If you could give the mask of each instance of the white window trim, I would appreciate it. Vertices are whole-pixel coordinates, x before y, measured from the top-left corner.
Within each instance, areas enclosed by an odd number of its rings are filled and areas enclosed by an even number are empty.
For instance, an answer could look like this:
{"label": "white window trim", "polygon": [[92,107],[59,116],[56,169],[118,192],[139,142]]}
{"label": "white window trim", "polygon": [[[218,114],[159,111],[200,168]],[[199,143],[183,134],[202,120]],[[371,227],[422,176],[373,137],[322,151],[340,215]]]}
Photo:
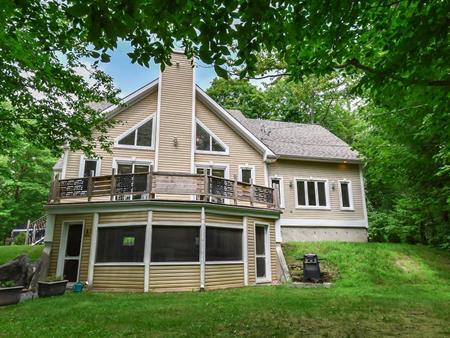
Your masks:
{"label": "white window trim", "polygon": [[[353,193],[352,190],[352,182],[349,180],[344,178],[344,179],[338,181],[339,189],[340,210],[354,211]],[[341,187],[341,183],[346,183],[348,184],[349,202],[350,206],[348,207],[344,207],[343,204],[342,191]]]}
{"label": "white window trim", "polygon": [[[85,227],[85,220],[69,220],[63,222],[62,225],[60,241],[56,273],[56,276],[62,276],[64,272],[64,263],[67,258],[74,259],[78,259],[78,264],[77,281],[79,281],[80,276],[81,256],[83,248],[84,235]],[[74,257],[74,256],[70,257],[66,256],[66,252],[68,236],[68,229],[71,224],[82,224],[82,230],[80,246],[80,252],[79,256]]]}
{"label": "white window trim", "polygon": [[239,165],[238,168],[238,181],[241,181],[242,183],[242,169],[250,169],[251,171],[251,183],[256,184],[256,166],[254,165],[244,164],[246,165]]}
{"label": "white window trim", "polygon": [[[191,135],[193,135],[193,139],[192,141],[194,144],[195,153],[202,154],[224,155],[229,155],[229,147],[217,136],[209,129],[197,118],[196,118],[195,122],[199,124],[210,136],[211,137],[215,139],[225,150],[224,152],[216,151],[197,150],[196,145],[197,134],[196,133],[196,125],[195,128],[195,132]],[[211,141],[211,147],[212,145],[212,139]]]}
{"label": "white window trim", "polygon": [[281,208],[285,208],[285,204],[284,187],[284,180],[282,176],[275,175],[269,177],[269,186],[272,187],[272,179],[276,179],[280,181],[279,188],[280,186],[280,196],[279,207]]}
{"label": "white window trim", "polygon": [[[270,238],[270,225],[266,223],[255,223],[254,225],[255,243],[254,247],[255,253],[255,277],[256,283],[266,283],[271,282],[272,277],[271,264]],[[265,277],[261,278],[262,277],[257,277],[257,257],[262,255],[256,255],[256,227],[263,227],[265,234],[264,241],[265,239],[265,253],[266,273]]]}
{"label": "white window trim", "polygon": [[96,168],[94,176],[100,176],[101,174],[101,160],[99,157],[98,159],[94,158],[88,158],[84,155],[81,155],[80,157],[79,172],[79,177],[84,177],[84,172],[85,164],[86,160],[93,160],[97,161]]}
{"label": "white window trim", "polygon": [[[154,119],[155,115],[156,114],[152,114],[137,124],[133,126],[115,138],[114,143],[114,148],[131,149],[154,150],[155,150],[156,135],[155,128],[155,123],[156,119]],[[148,146],[128,145],[123,145],[118,143],[121,139],[137,129],[152,119],[153,119],[152,130],[152,136],[151,138],[152,142],[152,146]],[[137,133],[135,133],[135,144],[137,137]]]}
{"label": "white window trim", "polygon": [[113,168],[117,174],[118,166],[118,164],[129,164],[133,165],[133,172],[134,170],[134,166],[137,165],[146,165],[153,166],[153,160],[147,159],[142,159],[134,157],[128,157],[130,158],[122,157],[113,157],[113,162],[112,160]]}
{"label": "white window trim", "polygon": [[[331,210],[330,201],[330,195],[329,188],[328,179],[324,178],[306,177],[294,177],[294,182],[295,204],[295,209],[303,209],[326,210]],[[325,182],[325,188],[326,206],[312,206],[308,205],[307,183],[305,186],[305,205],[299,205],[298,196],[297,185],[297,181],[304,181]],[[316,201],[319,202],[318,195],[318,189],[315,189],[316,197]]]}
{"label": "white window trim", "polygon": [[196,172],[198,168],[207,169],[224,169],[225,171],[224,179],[229,179],[229,164],[220,163],[210,162],[196,162],[194,166],[194,172]]}

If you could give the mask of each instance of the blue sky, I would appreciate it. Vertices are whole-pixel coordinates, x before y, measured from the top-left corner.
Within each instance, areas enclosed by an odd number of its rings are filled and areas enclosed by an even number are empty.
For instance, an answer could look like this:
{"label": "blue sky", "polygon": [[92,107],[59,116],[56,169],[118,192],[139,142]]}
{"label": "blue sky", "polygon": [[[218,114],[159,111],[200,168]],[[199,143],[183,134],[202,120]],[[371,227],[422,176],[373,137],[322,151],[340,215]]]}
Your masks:
{"label": "blue sky", "polygon": [[[127,42],[118,42],[118,48],[111,53],[111,62],[101,64],[100,67],[113,78],[115,85],[122,91],[120,95],[122,97],[130,93],[153,80],[157,78],[159,74],[159,66],[152,62],[149,68],[141,66],[137,64],[132,64],[127,54],[132,50],[131,45]],[[216,75],[213,68],[201,63],[200,63],[196,69],[196,76],[197,84],[203,89],[207,89],[209,86],[211,81]]]}

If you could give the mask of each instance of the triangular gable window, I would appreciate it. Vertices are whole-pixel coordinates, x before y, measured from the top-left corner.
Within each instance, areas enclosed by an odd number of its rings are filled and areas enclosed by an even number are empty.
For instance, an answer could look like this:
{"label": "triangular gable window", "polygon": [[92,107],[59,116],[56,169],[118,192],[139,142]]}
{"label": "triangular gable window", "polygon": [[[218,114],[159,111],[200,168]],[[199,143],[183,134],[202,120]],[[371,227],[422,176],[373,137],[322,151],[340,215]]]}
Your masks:
{"label": "triangular gable window", "polygon": [[196,126],[196,150],[200,151],[209,152],[220,152],[227,153],[227,147],[214,135],[204,126],[197,121]]}
{"label": "triangular gable window", "polygon": [[153,117],[151,119],[136,127],[127,134],[119,139],[117,142],[118,145],[135,146],[152,147],[153,131]]}

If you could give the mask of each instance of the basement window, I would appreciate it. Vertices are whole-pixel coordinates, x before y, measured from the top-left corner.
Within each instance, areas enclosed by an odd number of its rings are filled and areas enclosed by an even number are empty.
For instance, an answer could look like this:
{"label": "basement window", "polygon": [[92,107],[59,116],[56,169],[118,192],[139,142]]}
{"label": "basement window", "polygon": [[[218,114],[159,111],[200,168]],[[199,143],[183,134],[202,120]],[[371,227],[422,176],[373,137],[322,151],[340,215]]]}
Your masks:
{"label": "basement window", "polygon": [[206,261],[242,261],[242,229],[211,227],[207,227],[206,232]]}
{"label": "basement window", "polygon": [[196,149],[198,152],[221,153],[227,153],[228,150],[225,144],[216,136],[210,131],[201,122],[197,121],[196,126]]}
{"label": "basement window", "polygon": [[152,226],[151,262],[199,262],[199,234],[200,228],[198,227],[182,226]]}
{"label": "basement window", "polygon": [[98,231],[96,259],[96,263],[121,263],[125,262],[128,263],[143,262],[145,242],[145,226],[117,226],[115,227],[99,227]]}
{"label": "basement window", "polygon": [[329,203],[328,184],[327,180],[317,179],[295,179],[296,183],[295,185],[296,195],[296,207],[301,208],[322,208],[329,209]]}

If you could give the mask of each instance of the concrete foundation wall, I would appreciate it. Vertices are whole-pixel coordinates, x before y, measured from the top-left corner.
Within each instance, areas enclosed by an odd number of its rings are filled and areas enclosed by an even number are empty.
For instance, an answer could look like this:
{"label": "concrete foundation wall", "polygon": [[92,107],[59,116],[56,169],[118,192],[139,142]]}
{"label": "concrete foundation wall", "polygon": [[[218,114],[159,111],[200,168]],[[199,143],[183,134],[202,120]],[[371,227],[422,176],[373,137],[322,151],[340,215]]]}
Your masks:
{"label": "concrete foundation wall", "polygon": [[285,242],[295,241],[302,242],[327,241],[359,242],[367,242],[367,238],[368,236],[366,228],[347,228],[325,227],[301,227],[297,226],[293,227],[283,226],[281,227],[282,241]]}

